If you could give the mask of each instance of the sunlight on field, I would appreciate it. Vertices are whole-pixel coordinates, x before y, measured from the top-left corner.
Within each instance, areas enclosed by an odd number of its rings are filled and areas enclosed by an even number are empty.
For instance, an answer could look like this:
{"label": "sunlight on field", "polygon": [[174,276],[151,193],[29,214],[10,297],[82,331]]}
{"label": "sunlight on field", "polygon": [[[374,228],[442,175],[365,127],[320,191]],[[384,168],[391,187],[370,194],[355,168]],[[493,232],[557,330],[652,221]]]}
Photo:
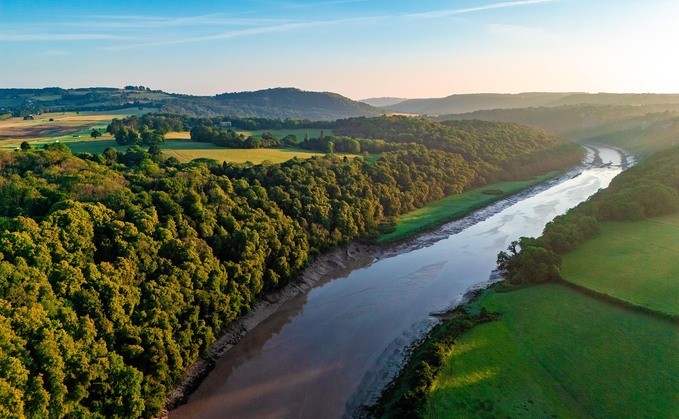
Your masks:
{"label": "sunlight on field", "polygon": [[[202,143],[183,140],[167,140],[160,146],[164,157],[174,157],[183,163],[199,158],[215,159],[219,162],[228,161],[226,162],[241,163],[250,162],[254,164],[259,164],[265,161],[273,163],[280,163],[296,157],[307,158],[325,154],[298,149],[229,149],[216,146],[210,143]],[[113,139],[103,140],[85,140],[66,142],[74,154],[85,152],[96,153],[101,153],[110,146],[124,152],[129,146],[120,146]],[[347,156],[354,157],[352,154]]]}
{"label": "sunlight on field", "polygon": [[95,112],[58,112],[33,115],[33,119],[25,120],[21,118],[12,118],[0,121],[0,149],[15,149],[23,140],[34,146],[39,146],[43,144],[58,141],[62,142],[77,141],[88,138],[91,132],[95,128],[103,132],[113,118],[120,118],[130,115],[148,112],[149,108],[130,108],[115,111]]}
{"label": "sunlight on field", "polygon": [[607,222],[602,224],[602,232],[579,246],[572,252],[563,256],[562,274],[565,279],[574,283],[642,307],[670,315],[679,315],[679,246],[676,239],[679,234],[679,213],[668,216],[655,218],[636,222]]}
{"label": "sunlight on field", "polygon": [[177,131],[171,131],[173,132],[168,132],[165,136],[166,140],[171,140],[175,139],[180,140],[187,140],[191,138],[190,132],[186,131],[179,132]]}
{"label": "sunlight on field", "polygon": [[197,158],[208,158],[216,160],[220,162],[224,161],[236,163],[241,163],[250,162],[255,164],[259,164],[265,161],[273,163],[278,163],[286,161],[296,157],[307,158],[325,154],[298,149],[230,149],[218,147],[208,143],[196,143],[183,140],[170,140],[165,142],[161,147],[163,154],[167,157],[175,157],[181,162],[187,162]]}
{"label": "sunlight on field", "polygon": [[428,395],[427,417],[673,417],[676,412],[676,390],[679,383],[679,354],[676,350],[677,332],[673,323],[611,305],[560,285],[548,284],[502,293],[487,293],[479,304],[489,310],[503,313],[502,319],[478,326],[461,337],[456,346],[473,347],[450,356]]}

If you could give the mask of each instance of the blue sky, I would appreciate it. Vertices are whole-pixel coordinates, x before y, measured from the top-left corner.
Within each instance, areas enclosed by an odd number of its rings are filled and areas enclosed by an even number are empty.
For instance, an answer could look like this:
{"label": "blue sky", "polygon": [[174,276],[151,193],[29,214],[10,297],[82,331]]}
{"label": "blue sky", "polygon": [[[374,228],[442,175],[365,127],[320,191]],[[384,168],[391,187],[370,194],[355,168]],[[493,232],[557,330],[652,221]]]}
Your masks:
{"label": "blue sky", "polygon": [[441,97],[456,93],[544,91],[679,92],[679,60],[674,43],[679,37],[679,3],[675,0],[599,0],[435,1],[369,0],[287,1],[265,0],[227,1],[90,1],[2,0],[0,4],[0,87],[66,87],[143,85],[177,93],[213,95],[219,93],[277,87],[298,87],[306,90],[333,91],[355,99],[384,96],[411,97]]}

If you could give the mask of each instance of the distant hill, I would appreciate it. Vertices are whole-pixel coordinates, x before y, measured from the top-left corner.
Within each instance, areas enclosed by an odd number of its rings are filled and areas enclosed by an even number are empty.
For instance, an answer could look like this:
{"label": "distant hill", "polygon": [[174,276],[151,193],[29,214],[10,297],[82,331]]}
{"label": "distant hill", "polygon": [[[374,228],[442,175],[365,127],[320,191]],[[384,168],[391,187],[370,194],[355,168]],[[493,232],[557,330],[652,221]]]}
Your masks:
{"label": "distant hill", "polygon": [[323,120],[332,120],[360,116],[374,116],[384,114],[385,111],[363,103],[357,102],[335,93],[327,92],[313,92],[305,91],[294,88],[274,88],[252,92],[226,93],[215,96],[215,100],[228,110],[227,114],[237,114],[241,116],[254,116],[270,118],[284,118]]}
{"label": "distant hill", "polygon": [[311,92],[293,88],[276,88],[251,92],[227,93],[214,96],[197,96],[173,94],[138,86],[129,86],[123,89],[113,88],[89,88],[67,89],[58,88],[30,89],[0,89],[0,114],[12,113],[18,116],[49,111],[100,111],[138,107],[156,108],[160,111],[197,116],[229,116],[275,118],[286,119],[333,120],[352,117],[381,115],[387,111],[329,92]]}
{"label": "distant hill", "polygon": [[443,98],[421,99],[410,99],[399,103],[381,106],[385,108],[398,112],[431,115],[460,114],[482,110],[527,108],[534,107],[555,107],[569,105],[589,104],[594,105],[628,105],[633,106],[667,104],[679,104],[679,94],[622,94],[600,93],[595,94],[583,93],[538,93],[500,94],[465,94],[453,95]]}
{"label": "distant hill", "polygon": [[[669,148],[679,144],[679,104],[627,105],[604,105],[580,104],[551,107],[542,107],[515,109],[503,109],[483,110],[462,114],[446,115],[434,118],[438,121],[461,120],[477,120],[510,122],[542,128],[561,137],[579,142],[599,142],[623,147],[641,157],[645,157],[655,152]],[[644,99],[635,96],[635,100]]]}
{"label": "distant hill", "polygon": [[387,97],[381,97],[379,98],[371,98],[359,100],[359,102],[365,103],[372,106],[379,107],[388,107],[408,100],[407,98]]}
{"label": "distant hill", "polygon": [[399,112],[419,114],[436,115],[462,113],[485,109],[514,108],[520,108],[540,106],[547,106],[573,93],[521,93],[519,94],[457,94],[442,98],[420,99],[410,99],[396,104],[385,106],[389,109]]}

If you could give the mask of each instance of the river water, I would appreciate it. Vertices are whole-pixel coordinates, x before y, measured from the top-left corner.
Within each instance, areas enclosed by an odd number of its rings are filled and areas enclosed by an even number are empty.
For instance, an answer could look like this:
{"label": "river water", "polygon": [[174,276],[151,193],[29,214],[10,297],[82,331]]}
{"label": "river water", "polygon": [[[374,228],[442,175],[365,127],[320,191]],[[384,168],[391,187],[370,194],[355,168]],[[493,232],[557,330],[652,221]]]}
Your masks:
{"label": "river water", "polygon": [[[589,148],[587,164],[556,182],[499,203],[467,218],[450,224],[378,259],[358,260],[341,273],[324,278],[307,293],[288,300],[271,316],[256,327],[223,356],[186,404],[170,412],[170,418],[336,418],[354,416],[361,405],[372,401],[398,370],[408,346],[429,330],[437,320],[432,314],[453,307],[471,287],[488,281],[494,269],[497,254],[520,236],[539,236],[546,223],[586,199],[600,188],[605,188],[627,162],[622,154],[611,148],[597,146]],[[592,164],[595,154],[607,165]]]}

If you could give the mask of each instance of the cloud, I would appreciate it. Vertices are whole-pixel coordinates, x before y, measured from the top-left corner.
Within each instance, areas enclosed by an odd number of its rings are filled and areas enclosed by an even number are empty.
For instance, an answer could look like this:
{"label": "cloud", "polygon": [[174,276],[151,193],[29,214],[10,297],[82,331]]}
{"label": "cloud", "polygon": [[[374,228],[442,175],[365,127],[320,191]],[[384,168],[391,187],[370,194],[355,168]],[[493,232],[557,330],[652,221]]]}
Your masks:
{"label": "cloud", "polygon": [[104,50],[126,50],[144,47],[165,46],[186,44],[231,39],[241,37],[289,31],[306,28],[339,24],[358,23],[364,24],[374,22],[383,18],[381,17],[362,17],[344,19],[317,21],[305,21],[285,23],[230,31],[195,37],[186,37],[170,39],[159,41],[151,41],[132,44],[127,44],[105,47]]}
{"label": "cloud", "polygon": [[476,7],[456,9],[450,9],[426,12],[418,13],[412,13],[404,16],[411,18],[430,19],[441,18],[456,15],[481,11],[531,5],[555,2],[559,0],[522,0],[520,1],[515,1],[495,3]]}
{"label": "cloud", "polygon": [[55,41],[59,42],[66,41],[77,41],[100,40],[120,40],[125,38],[119,36],[104,34],[82,33],[51,34],[47,33],[38,34],[32,33],[0,33],[0,41],[7,42],[24,42],[47,41]]}
{"label": "cloud", "polygon": [[86,21],[72,24],[77,26],[113,28],[148,29],[153,29],[188,26],[225,26],[229,25],[246,26],[253,26],[289,22],[291,20],[263,18],[231,18],[225,17],[221,14],[206,15],[176,18],[153,16],[125,15],[94,15],[82,16]]}
{"label": "cloud", "polygon": [[282,8],[286,9],[301,8],[309,8],[313,7],[337,5],[345,4],[358,3],[363,3],[369,0],[331,0],[329,1],[309,3],[280,3]]}

